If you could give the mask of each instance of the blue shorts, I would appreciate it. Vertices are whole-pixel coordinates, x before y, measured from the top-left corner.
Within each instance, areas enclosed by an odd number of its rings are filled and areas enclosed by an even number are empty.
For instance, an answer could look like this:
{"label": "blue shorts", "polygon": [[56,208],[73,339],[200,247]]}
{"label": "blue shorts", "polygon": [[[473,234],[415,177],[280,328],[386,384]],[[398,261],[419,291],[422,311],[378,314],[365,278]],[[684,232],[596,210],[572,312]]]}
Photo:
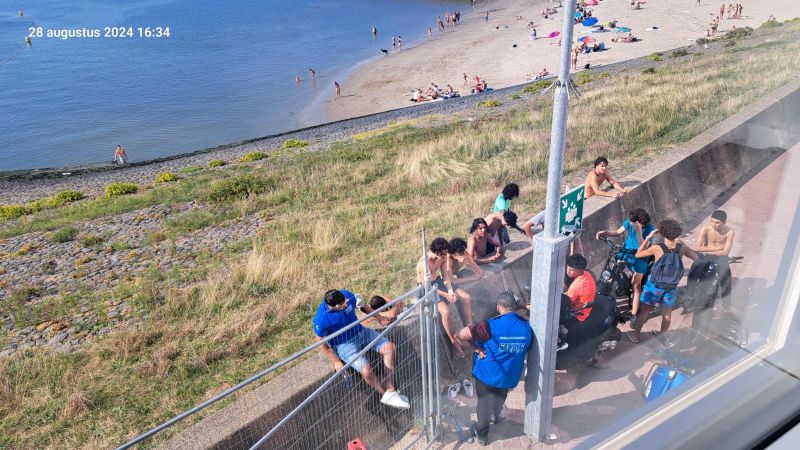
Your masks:
{"label": "blue shorts", "polygon": [[[363,328],[363,331],[344,342],[335,346],[334,350],[341,360],[348,363],[355,359],[355,362],[351,365],[354,369],[360,372],[367,363],[365,355],[355,358],[358,353],[362,350],[373,340],[378,337],[378,333],[374,330],[370,328]],[[388,341],[385,337],[380,337],[373,349],[379,352]]]}
{"label": "blue shorts", "polygon": [[678,289],[666,291],[656,287],[649,281],[644,285],[640,300],[640,302],[646,304],[655,306],[660,303],[667,308],[673,308],[676,304],[678,293]]}
{"label": "blue shorts", "polygon": [[635,258],[631,253],[626,253],[623,255],[621,255],[630,268],[633,272],[643,274],[647,273],[648,265],[648,258]]}

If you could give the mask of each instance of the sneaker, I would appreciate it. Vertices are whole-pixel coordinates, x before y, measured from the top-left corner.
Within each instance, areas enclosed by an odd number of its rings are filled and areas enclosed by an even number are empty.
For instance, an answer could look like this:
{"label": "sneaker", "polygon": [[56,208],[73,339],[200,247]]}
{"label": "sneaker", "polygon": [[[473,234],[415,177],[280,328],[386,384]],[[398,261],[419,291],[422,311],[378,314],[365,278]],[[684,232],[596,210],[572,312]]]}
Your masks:
{"label": "sneaker", "polygon": [[404,409],[410,409],[410,404],[408,398],[401,394],[397,391],[386,391],[383,395],[380,401],[384,404],[395,408]]}
{"label": "sneaker", "polygon": [[498,424],[504,421],[506,419],[499,415],[492,415],[490,419],[490,424]]}
{"label": "sneaker", "polygon": [[569,344],[565,342],[558,344],[557,351],[561,351],[567,349],[569,346]]}
{"label": "sneaker", "polygon": [[461,386],[461,384],[460,383],[456,383],[451,385],[450,385],[448,389],[448,396],[450,399],[454,399],[457,395],[460,390]]}
{"label": "sneaker", "polygon": [[640,342],[640,339],[638,335],[639,334],[634,331],[633,331],[629,333],[628,336],[631,342],[635,344]]}
{"label": "sneaker", "polygon": [[462,381],[462,383],[464,390],[465,395],[469,398],[472,398],[474,394],[474,387],[472,383],[468,380],[466,379]]}

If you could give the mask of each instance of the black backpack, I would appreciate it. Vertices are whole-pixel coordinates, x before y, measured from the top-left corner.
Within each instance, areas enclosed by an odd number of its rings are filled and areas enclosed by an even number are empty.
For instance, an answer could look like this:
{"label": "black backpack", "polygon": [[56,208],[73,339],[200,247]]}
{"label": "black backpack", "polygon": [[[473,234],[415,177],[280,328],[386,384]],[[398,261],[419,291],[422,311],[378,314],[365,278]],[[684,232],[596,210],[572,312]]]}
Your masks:
{"label": "black backpack", "polygon": [[679,282],[683,275],[684,267],[680,253],[682,244],[677,244],[674,250],[670,250],[664,243],[658,243],[664,253],[658,261],[656,261],[651,270],[649,280],[654,284],[656,288],[664,290],[673,290],[677,288]]}

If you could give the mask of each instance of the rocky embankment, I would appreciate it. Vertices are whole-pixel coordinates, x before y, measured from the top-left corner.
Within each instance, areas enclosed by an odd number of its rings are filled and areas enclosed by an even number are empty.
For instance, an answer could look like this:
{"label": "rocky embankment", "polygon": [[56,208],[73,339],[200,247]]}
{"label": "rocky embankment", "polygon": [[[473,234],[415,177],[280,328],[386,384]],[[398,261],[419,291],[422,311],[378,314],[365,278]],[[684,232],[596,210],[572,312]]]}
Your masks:
{"label": "rocky embankment", "polygon": [[[110,329],[129,326],[134,322],[130,304],[125,300],[116,300],[114,294],[101,301],[91,294],[115,289],[122,283],[132,282],[149,270],[165,272],[171,269],[192,270],[198,263],[198,258],[222,251],[226,246],[253,236],[266,222],[259,214],[231,220],[168,240],[162,232],[169,229],[168,221],[180,220],[182,215],[204,210],[204,204],[189,202],[176,205],[156,206],[107,218],[82,223],[76,226],[79,235],[74,240],[62,243],[54,242],[50,233],[32,233],[0,241],[0,295],[19,306],[19,311],[0,311],[0,323],[6,333],[0,356],[33,347],[62,351],[72,351],[88,337],[107,333]],[[47,317],[65,306],[72,306],[59,317],[20,327],[20,315],[25,322],[37,321],[37,316]]]}

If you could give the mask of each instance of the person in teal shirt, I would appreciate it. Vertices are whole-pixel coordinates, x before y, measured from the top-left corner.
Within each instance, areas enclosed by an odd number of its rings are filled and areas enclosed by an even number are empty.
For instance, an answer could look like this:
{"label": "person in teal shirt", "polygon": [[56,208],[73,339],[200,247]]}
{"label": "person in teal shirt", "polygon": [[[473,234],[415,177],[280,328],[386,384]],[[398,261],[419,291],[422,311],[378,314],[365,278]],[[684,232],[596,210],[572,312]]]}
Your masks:
{"label": "person in teal shirt", "polygon": [[503,189],[501,193],[496,199],[493,210],[495,212],[507,211],[511,210],[510,203],[511,200],[519,196],[519,187],[516,183],[511,183],[506,185]]}
{"label": "person in teal shirt", "polygon": [[[496,199],[493,209],[493,213],[507,211],[511,211],[510,202],[513,199],[519,196],[519,186],[515,183],[508,183],[503,189],[500,195]],[[498,236],[502,244],[506,244],[510,242],[510,237],[507,228],[502,225],[498,232]]]}
{"label": "person in teal shirt", "polygon": [[636,258],[634,255],[645,237],[651,234],[654,229],[649,214],[644,210],[640,208],[635,208],[629,212],[629,216],[618,229],[601,231],[597,233],[596,238],[599,239],[604,236],[613,237],[619,236],[627,232],[625,243],[623,249],[623,258],[628,264],[633,273],[633,277],[631,281],[634,292],[631,309],[631,326],[635,327],[637,323],[640,298],[642,291],[642,281],[644,276],[648,271],[648,266],[651,258]]}

